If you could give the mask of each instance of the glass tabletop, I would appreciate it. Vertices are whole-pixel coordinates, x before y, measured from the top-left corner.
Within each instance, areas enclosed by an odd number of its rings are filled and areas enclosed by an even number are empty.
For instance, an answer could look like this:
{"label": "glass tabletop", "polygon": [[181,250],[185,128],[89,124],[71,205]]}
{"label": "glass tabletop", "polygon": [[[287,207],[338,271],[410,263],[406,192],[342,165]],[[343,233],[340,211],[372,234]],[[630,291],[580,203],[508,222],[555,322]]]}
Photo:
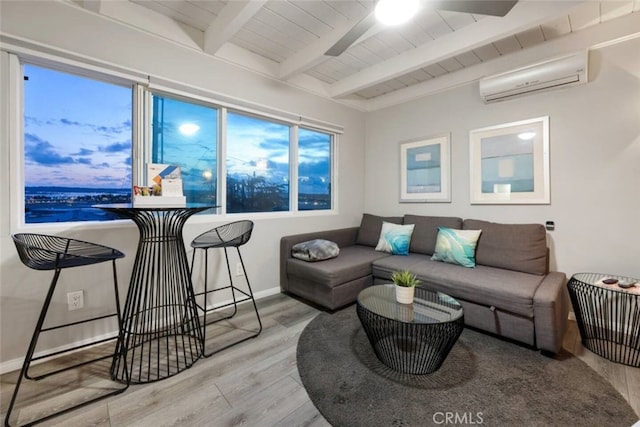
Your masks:
{"label": "glass tabletop", "polygon": [[374,285],[364,289],[358,296],[358,304],[367,310],[378,315],[389,319],[407,323],[429,324],[451,322],[458,320],[463,316],[462,306],[453,298],[443,293],[433,291],[420,287],[415,287],[414,304],[401,304],[395,301],[395,284]]}

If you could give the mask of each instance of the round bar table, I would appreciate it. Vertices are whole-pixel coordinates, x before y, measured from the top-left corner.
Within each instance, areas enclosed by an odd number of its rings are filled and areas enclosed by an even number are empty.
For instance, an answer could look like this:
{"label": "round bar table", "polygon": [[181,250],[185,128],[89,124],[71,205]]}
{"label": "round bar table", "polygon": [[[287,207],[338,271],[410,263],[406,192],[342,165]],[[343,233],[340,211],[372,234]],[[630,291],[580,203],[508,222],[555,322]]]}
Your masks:
{"label": "round bar table", "polygon": [[[148,383],[172,376],[191,366],[202,354],[202,333],[182,234],[183,226],[190,216],[216,206],[190,204],[183,207],[160,207],[152,206],[136,207],[129,204],[96,205],[96,207],[134,221],[140,233],[137,251],[123,312],[122,343],[124,351],[117,351],[111,368],[112,376],[121,381],[134,383]],[[126,357],[126,364],[121,358]]]}
{"label": "round bar table", "polygon": [[[578,273],[573,275],[567,284],[569,294],[574,311],[582,342],[585,347],[595,353],[614,362],[635,367],[640,367],[640,280],[635,278],[597,273]],[[617,285],[622,281],[633,286],[622,288]]]}

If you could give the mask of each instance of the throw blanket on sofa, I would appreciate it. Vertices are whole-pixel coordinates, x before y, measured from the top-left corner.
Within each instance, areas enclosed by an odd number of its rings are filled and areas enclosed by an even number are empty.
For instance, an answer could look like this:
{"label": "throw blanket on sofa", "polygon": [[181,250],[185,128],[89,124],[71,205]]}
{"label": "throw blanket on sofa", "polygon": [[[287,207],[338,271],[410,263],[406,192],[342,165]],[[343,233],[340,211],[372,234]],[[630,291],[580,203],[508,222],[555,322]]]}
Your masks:
{"label": "throw blanket on sofa", "polygon": [[291,251],[292,257],[306,261],[319,261],[337,257],[339,253],[339,246],[334,242],[322,239],[315,239],[300,243],[293,246]]}

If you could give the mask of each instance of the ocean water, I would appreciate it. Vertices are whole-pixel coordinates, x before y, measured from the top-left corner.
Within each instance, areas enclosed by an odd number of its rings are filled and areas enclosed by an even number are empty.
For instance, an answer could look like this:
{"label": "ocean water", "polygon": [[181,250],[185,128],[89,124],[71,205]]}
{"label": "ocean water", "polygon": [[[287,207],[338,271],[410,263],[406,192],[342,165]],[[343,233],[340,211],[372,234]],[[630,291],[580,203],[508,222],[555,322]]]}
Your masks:
{"label": "ocean water", "polygon": [[121,189],[58,187],[40,187],[25,187],[25,223],[40,223],[82,221],[103,221],[117,219],[116,215],[91,207],[97,204],[122,203],[131,203],[131,192],[129,188]]}
{"label": "ocean water", "polygon": [[[131,203],[131,192],[129,188],[124,189],[56,187],[25,187],[25,224],[38,223],[66,222],[85,221],[106,221],[120,218],[116,215],[92,206],[100,204],[125,203]],[[228,212],[265,212],[277,210],[288,210],[288,193],[277,192],[271,195],[266,201],[264,197],[256,197],[250,200],[245,199],[241,194],[226,203]],[[331,209],[331,199],[329,194],[299,194],[298,211]],[[201,203],[216,204],[216,198],[215,191],[207,190],[192,190],[186,189],[184,193],[189,203]]]}

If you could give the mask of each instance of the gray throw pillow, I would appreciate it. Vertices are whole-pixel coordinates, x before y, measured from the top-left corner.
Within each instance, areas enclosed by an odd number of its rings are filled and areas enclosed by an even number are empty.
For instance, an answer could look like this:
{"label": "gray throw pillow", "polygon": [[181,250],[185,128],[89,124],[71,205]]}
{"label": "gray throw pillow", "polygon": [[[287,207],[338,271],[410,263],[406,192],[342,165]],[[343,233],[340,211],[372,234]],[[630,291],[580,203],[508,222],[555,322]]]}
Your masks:
{"label": "gray throw pillow", "polygon": [[309,241],[298,243],[292,247],[292,257],[306,261],[319,261],[337,257],[339,253],[339,246],[334,242],[322,239],[315,239]]}
{"label": "gray throw pillow", "polygon": [[378,243],[382,227],[383,221],[398,224],[402,224],[403,217],[383,217],[370,214],[364,213],[361,222],[361,224],[358,231],[356,243],[362,245],[370,246],[375,248]]}
{"label": "gray throw pillow", "polygon": [[463,229],[483,229],[482,233],[478,241],[476,252],[476,260],[477,264],[533,274],[543,275],[548,273],[548,251],[546,243],[546,230],[542,224],[509,224],[495,223],[481,220],[465,219],[463,225]]}

